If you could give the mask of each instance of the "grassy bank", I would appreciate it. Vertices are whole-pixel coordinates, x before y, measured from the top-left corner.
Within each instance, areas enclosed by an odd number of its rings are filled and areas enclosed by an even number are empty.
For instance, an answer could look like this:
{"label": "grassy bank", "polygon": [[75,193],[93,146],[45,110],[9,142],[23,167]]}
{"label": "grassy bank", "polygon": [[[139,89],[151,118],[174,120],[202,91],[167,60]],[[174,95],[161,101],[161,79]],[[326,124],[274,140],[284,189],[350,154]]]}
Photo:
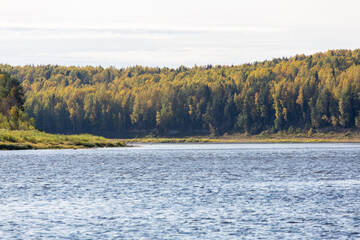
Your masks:
{"label": "grassy bank", "polygon": [[125,146],[125,142],[130,143],[294,143],[339,142],[349,142],[360,143],[360,131],[325,132],[291,133],[281,132],[274,134],[263,133],[258,135],[236,134],[226,134],[222,136],[199,136],[176,138],[156,138],[152,137],[125,139],[108,139],[87,134],[77,135],[70,135],[50,134],[35,130],[26,131],[20,130],[9,131],[11,130],[0,129],[0,150],[33,149],[73,149],[84,148],[107,147],[120,147]]}
{"label": "grassy bank", "polygon": [[19,130],[9,131],[11,130],[0,129],[0,150],[32,149],[73,149],[84,148],[107,147],[120,147],[125,146],[124,142],[119,140],[108,139],[101,137],[91,135],[87,134],[77,135],[70,135],[50,134],[35,130],[31,130],[27,131]]}
{"label": "grassy bank", "polygon": [[360,143],[360,132],[346,131],[347,132],[307,133],[291,133],[281,132],[274,134],[270,134],[264,133],[256,135],[240,134],[235,134],[212,137],[213,136],[199,136],[184,138],[155,138],[151,137],[128,139],[123,139],[124,142],[141,143],[295,143],[338,142],[349,142]]}

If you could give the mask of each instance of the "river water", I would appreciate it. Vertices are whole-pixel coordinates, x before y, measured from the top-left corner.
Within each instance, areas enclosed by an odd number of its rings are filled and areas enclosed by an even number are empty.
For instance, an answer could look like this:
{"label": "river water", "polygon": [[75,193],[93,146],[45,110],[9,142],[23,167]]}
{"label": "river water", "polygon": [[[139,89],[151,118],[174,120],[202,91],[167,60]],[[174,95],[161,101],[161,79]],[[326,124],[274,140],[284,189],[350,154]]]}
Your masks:
{"label": "river water", "polygon": [[212,239],[360,239],[360,144],[143,144],[136,147],[107,149],[1,151],[0,156],[0,239]]}

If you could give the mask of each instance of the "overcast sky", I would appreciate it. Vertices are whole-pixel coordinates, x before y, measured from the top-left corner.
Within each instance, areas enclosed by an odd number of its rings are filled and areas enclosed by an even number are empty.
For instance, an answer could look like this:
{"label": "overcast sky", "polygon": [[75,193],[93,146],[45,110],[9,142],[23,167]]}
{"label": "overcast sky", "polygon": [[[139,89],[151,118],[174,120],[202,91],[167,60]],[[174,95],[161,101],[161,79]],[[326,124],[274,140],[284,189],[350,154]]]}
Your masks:
{"label": "overcast sky", "polygon": [[8,63],[14,65],[37,64],[84,65],[125,67],[136,65],[176,67],[183,65],[187,66],[213,64],[227,65],[258,61],[304,53],[309,54],[330,49],[353,49],[360,48],[360,0],[246,0],[224,0],[220,1],[204,0],[129,0],[125,1],[119,0],[63,0],[59,1],[39,0],[1,0],[0,29],[0,63]]}

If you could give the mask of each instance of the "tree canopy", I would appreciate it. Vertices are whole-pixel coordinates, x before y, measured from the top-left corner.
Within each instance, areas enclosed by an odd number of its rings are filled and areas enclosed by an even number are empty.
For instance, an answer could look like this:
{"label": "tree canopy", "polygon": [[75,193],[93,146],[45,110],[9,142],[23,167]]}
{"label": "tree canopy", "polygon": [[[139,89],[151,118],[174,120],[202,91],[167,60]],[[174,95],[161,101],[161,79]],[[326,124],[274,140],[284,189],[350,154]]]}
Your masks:
{"label": "tree canopy", "polygon": [[80,133],[84,132],[117,137],[140,134],[159,134],[167,135],[175,133],[196,134],[222,134],[226,132],[246,132],[254,134],[264,131],[294,131],[315,128],[351,128],[360,127],[360,49],[355,50],[333,50],[308,56],[304,55],[235,66],[197,66],[190,68],[182,66],[176,69],[137,66],[119,69],[112,67],[106,68],[88,66],[84,67],[48,65],[34,66],[21,66],[0,65],[0,69],[20,80],[26,96],[25,108],[27,113],[35,119],[36,127],[51,133]]}
{"label": "tree canopy", "polygon": [[33,128],[32,123],[27,114],[23,112],[25,100],[24,93],[23,89],[18,80],[12,77],[7,73],[0,71],[0,127],[8,129],[28,129]]}

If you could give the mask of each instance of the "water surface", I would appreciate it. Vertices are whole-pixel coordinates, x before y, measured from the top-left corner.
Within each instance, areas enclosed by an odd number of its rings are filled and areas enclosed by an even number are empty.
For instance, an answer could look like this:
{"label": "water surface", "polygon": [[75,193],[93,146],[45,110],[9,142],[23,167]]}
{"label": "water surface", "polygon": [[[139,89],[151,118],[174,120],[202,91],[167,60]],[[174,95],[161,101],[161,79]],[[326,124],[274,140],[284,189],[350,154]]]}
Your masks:
{"label": "water surface", "polygon": [[293,238],[322,239],[355,239],[360,237],[360,144],[144,144],[137,147],[108,149],[0,151],[0,238],[23,239],[56,238],[61,239],[238,239],[289,239]]}

